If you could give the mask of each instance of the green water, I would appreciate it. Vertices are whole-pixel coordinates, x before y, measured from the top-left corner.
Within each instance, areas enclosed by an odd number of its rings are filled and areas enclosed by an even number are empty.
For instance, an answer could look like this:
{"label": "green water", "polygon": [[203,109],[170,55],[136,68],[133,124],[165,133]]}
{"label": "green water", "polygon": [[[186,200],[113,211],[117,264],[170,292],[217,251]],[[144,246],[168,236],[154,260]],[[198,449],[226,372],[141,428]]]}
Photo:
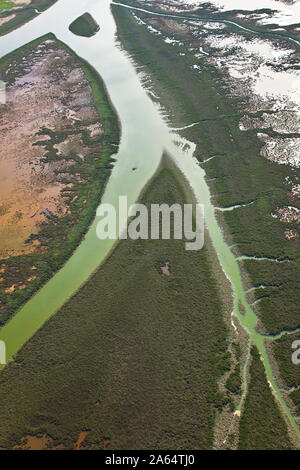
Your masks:
{"label": "green water", "polygon": [[[115,39],[116,27],[111,13],[109,0],[83,0],[79,3],[72,0],[59,0],[54,6],[23,27],[5,36],[0,39],[0,57],[45,33],[52,32],[91,64],[102,76],[113,104],[118,113],[122,129],[121,141],[116,163],[101,202],[110,203],[117,207],[118,197],[122,195],[128,195],[128,204],[135,202],[144,186],[154,173],[166,149],[188,180],[199,203],[204,204],[206,226],[224,272],[231,284],[234,302],[234,314],[244,328],[248,331],[250,338],[256,345],[260,353],[268,379],[279,402],[299,438],[300,432],[298,427],[283,399],[274,379],[270,363],[264,347],[263,337],[254,330],[258,318],[247,303],[238,262],[225,242],[223,235],[215,216],[215,209],[211,203],[209,190],[205,180],[205,173],[193,157],[195,146],[170,130],[162,117],[160,110],[153,104],[142,85],[138,74],[129,58],[118,46]],[[6,342],[8,360],[12,359],[25,342],[66,302],[97,268],[111,249],[114,242],[110,240],[100,241],[96,236],[96,217],[85,238],[65,265],[36,295],[32,297],[0,331],[0,339]],[[100,32],[91,38],[78,38],[68,31],[69,23],[85,12],[89,12],[101,27]],[[246,312],[242,316],[238,307],[240,302]],[[178,147],[174,142],[174,138],[181,143]]]}

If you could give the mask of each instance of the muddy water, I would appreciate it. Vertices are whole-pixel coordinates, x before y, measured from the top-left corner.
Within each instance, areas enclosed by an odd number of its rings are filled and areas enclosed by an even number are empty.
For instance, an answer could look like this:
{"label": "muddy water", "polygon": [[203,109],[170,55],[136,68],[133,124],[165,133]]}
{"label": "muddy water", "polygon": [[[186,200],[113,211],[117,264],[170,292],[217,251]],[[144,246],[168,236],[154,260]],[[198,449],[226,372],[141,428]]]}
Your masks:
{"label": "muddy water", "polygon": [[[110,11],[110,0],[59,0],[55,5],[32,21],[18,30],[0,38],[0,57],[5,54],[42,35],[51,31],[91,64],[102,76],[113,104],[118,113],[122,128],[122,135],[116,163],[106,189],[102,202],[117,204],[119,195],[127,195],[129,204],[137,200],[140,192],[159,164],[163,151],[167,150],[191,184],[197,200],[205,205],[205,219],[207,228],[225,274],[231,282],[234,300],[234,314],[239,320],[259,349],[265,368],[268,379],[283,409],[295,431],[300,438],[299,430],[275,383],[270,364],[263,342],[263,337],[257,334],[255,330],[257,319],[247,302],[241,279],[238,262],[225,242],[215,216],[215,209],[210,201],[210,193],[205,181],[205,173],[193,157],[195,146],[176,135],[176,140],[181,142],[181,147],[173,143],[175,136],[168,127],[159,110],[149,98],[130,59],[117,45],[115,39],[116,27]],[[0,339],[6,342],[8,359],[10,359],[50,316],[54,314],[95,270],[114,245],[111,240],[99,241],[96,236],[96,225],[98,221],[96,217],[83,241],[66,264],[13,318],[0,332]],[[100,32],[92,38],[82,38],[74,36],[68,30],[69,23],[85,11],[90,12],[101,26]],[[244,306],[245,314],[241,315],[238,308],[239,302]]]}

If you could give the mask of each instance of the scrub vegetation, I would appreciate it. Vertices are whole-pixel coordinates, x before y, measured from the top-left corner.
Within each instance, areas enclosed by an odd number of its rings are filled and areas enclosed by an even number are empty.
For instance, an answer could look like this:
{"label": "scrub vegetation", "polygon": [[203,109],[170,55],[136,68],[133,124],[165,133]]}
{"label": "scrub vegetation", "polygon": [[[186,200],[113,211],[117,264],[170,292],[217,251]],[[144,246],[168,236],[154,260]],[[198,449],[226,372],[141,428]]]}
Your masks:
{"label": "scrub vegetation", "polygon": [[237,364],[234,369],[229,376],[226,382],[226,387],[231,393],[236,394],[240,394],[241,392],[241,377],[240,364]]}
{"label": "scrub vegetation", "polygon": [[[226,308],[221,300],[222,288],[213,276],[216,268],[206,246],[198,252],[186,252],[182,240],[122,240],[106,261],[71,300],[27,343],[0,375],[0,393],[3,411],[0,423],[0,448],[26,447],[33,440],[48,448],[133,449],[213,449],[215,423],[225,408],[232,417],[235,402],[241,394],[241,365],[238,359],[242,353],[237,345],[236,360],[233,365],[228,346],[228,329],[225,322]],[[242,116],[237,99],[230,97],[223,85],[222,76],[202,59],[197,60],[182,44],[171,45],[147,31],[143,24],[138,24],[130,11],[114,6],[113,10],[122,44],[139,65],[146,66],[154,89],[171,117],[174,128],[197,122],[195,126],[181,131],[183,135],[197,144],[196,157],[205,168],[215,205],[222,208],[243,204],[248,206],[218,213],[228,242],[233,245],[234,254],[263,259],[240,260],[246,288],[264,286],[252,291],[259,320],[259,330],[272,334],[300,326],[297,311],[299,300],[295,273],[299,268],[299,239],[287,240],[284,235],[286,227],[279,219],[271,216],[279,206],[288,206],[291,196],[286,183],[291,171],[260,156],[261,144],[254,129],[243,133],[238,127]],[[241,417],[239,443],[240,449],[289,449],[293,447],[288,436],[288,429],[266,379],[264,369],[257,350],[252,346],[248,390]],[[101,165],[101,189],[96,165],[97,180],[90,179],[88,189],[96,185],[89,212],[83,216],[75,206],[76,224],[70,233],[62,220],[50,219],[42,243],[51,249],[41,260],[46,268],[44,280],[52,275],[76,246],[93,215],[110,169],[111,141],[117,142],[117,124],[103,90],[98,88],[99,77],[84,62],[80,62],[92,86],[96,102],[109,112],[109,137]],[[140,199],[145,203],[184,203],[189,196],[182,184],[181,177],[166,159]],[[281,372],[284,368],[292,337],[285,336],[274,342],[273,351]],[[56,158],[53,145],[60,144],[66,136],[45,127],[41,135],[46,135],[47,163]],[[293,370],[289,365],[282,377],[288,386],[299,386],[291,382]],[[290,397],[299,410],[299,390],[292,390]],[[8,305],[8,315],[21,303]],[[226,372],[224,394],[219,385]],[[87,145],[91,144],[88,134],[81,133]],[[27,258],[31,265],[39,266],[38,260]],[[228,442],[237,437],[232,434]],[[20,257],[18,268],[23,265]]]}
{"label": "scrub vegetation", "polygon": [[278,364],[282,386],[288,393],[291,400],[295,408],[295,415],[298,416],[300,415],[300,364],[294,364],[292,360],[292,354],[296,351],[293,347],[293,343],[300,340],[300,331],[297,332],[283,335],[282,337],[271,342],[271,350]]}
{"label": "scrub vegetation", "polygon": [[5,0],[0,0],[0,13],[5,10],[7,10],[15,6],[14,5],[12,2]]}
{"label": "scrub vegetation", "polygon": [[[0,0],[0,36],[6,34],[11,31],[19,27],[23,24],[29,21],[36,16],[54,4],[58,0],[32,0],[27,4],[23,6],[22,5],[18,6],[13,3],[8,1]],[[5,5],[9,5],[9,10]],[[10,9],[14,6],[13,10]],[[1,6],[3,7],[1,12]]]}
{"label": "scrub vegetation", "polygon": [[280,412],[271,390],[267,382],[263,365],[256,347],[253,346],[251,353],[250,380],[247,397],[245,401],[244,408],[240,423],[240,434],[239,449],[248,450],[284,450],[293,449],[293,446],[288,436],[287,426]]}
{"label": "scrub vegetation", "polygon": [[[166,44],[159,35],[151,34],[142,23],[138,25],[130,10],[114,6],[113,11],[118,27],[119,36],[124,47],[135,59],[137,63],[144,65],[150,77],[149,82],[159,96],[162,104],[169,111],[174,127],[181,127],[198,121],[196,126],[181,131],[184,136],[197,144],[195,156],[204,167],[215,205],[222,208],[243,204],[247,205],[231,211],[218,212],[219,218],[226,231],[227,242],[231,245],[235,245],[233,250],[236,255],[270,259],[270,261],[253,259],[240,261],[241,267],[248,275],[248,288],[263,284],[268,287],[263,292],[264,297],[255,307],[260,319],[260,326],[265,332],[273,334],[286,329],[293,329],[299,327],[299,317],[297,310],[300,300],[295,273],[300,270],[300,238],[287,240],[284,235],[287,227],[293,228],[293,223],[287,224],[272,216],[278,207],[291,205],[291,189],[286,181],[290,178],[291,170],[288,166],[278,164],[268,160],[260,155],[262,144],[257,137],[255,129],[244,132],[239,129],[239,121],[244,112],[240,109],[241,103],[224,90],[222,77],[215,68],[206,64],[205,59],[197,59],[181,44]],[[255,299],[262,296],[261,289],[254,291]],[[300,202],[294,197],[293,206],[298,207]],[[201,73],[192,67],[198,64],[201,68]],[[300,174],[299,169],[293,169],[294,176]],[[139,14],[145,20],[150,17],[146,14]],[[276,264],[276,259],[284,261]],[[174,35],[174,39],[182,39]]]}
{"label": "scrub vegetation", "polygon": [[[198,251],[186,251],[184,240],[166,240],[121,240],[105,263],[60,311],[44,325],[17,355],[15,362],[9,364],[0,375],[1,416],[0,429],[0,447],[10,448],[20,444],[24,436],[49,436],[51,447],[73,448],[80,432],[86,432],[85,445],[91,449],[208,449],[213,447],[213,432],[216,418],[229,399],[219,391],[218,380],[231,365],[227,345],[227,328],[224,319],[225,309],[219,298],[219,288],[210,273],[214,270],[206,248]],[[185,203],[187,195],[182,186],[182,179],[165,160],[162,166],[149,185],[141,200],[144,204],[157,203]],[[165,275],[161,269],[168,261],[170,275]]]}
{"label": "scrub vegetation", "polygon": [[[253,29],[256,33],[267,38],[271,37],[275,37],[283,39],[288,36],[296,40],[300,39],[298,23],[287,25],[282,25],[279,29],[277,22],[264,24],[257,21],[259,17],[258,12],[262,15],[265,13],[272,14],[272,10],[261,8],[256,11],[248,11],[244,8],[232,10],[221,11],[210,2],[198,3],[197,8],[186,2],[179,1],[173,3],[165,2],[161,3],[154,0],[149,1],[146,6],[139,0],[122,0],[122,3],[140,8],[144,8],[154,12],[171,14],[178,16],[178,18],[186,16],[190,18],[199,19],[209,19],[215,21],[222,20],[233,21],[240,26]],[[170,5],[176,6],[176,12],[169,9]],[[233,31],[237,30],[237,26],[232,26]]]}
{"label": "scrub vegetation", "polygon": [[[180,42],[169,44],[165,42],[162,35],[151,33],[144,25],[136,20],[137,15],[143,22],[152,21],[152,16],[135,11],[134,14],[126,9],[115,6],[113,12],[117,24],[120,42],[133,57],[138,65],[146,66],[142,72],[150,77],[144,83],[159,96],[160,103],[165,107],[174,127],[182,127],[193,123],[197,124],[182,131],[183,136],[197,144],[195,156],[204,167],[215,205],[221,209],[246,204],[236,209],[216,212],[224,229],[227,242],[231,246],[237,258],[243,255],[247,258],[239,261],[244,277],[245,290],[250,289],[254,300],[261,299],[252,306],[259,319],[257,328],[268,334],[274,334],[299,327],[298,306],[300,302],[297,276],[300,266],[300,237],[289,241],[285,236],[287,224],[272,216],[278,207],[288,207],[292,201],[297,208],[300,201],[292,195],[291,188],[287,183],[291,175],[299,176],[299,170],[272,162],[260,155],[262,144],[257,137],[257,130],[241,131],[239,127],[240,118],[244,114],[241,102],[229,93],[219,72],[205,61],[205,57],[195,58],[184,44],[182,35],[174,33],[171,38]],[[230,391],[239,390],[240,382],[236,369],[229,377],[227,386]],[[255,407],[249,415],[249,421],[262,420],[261,415],[257,419]],[[163,19],[156,19],[156,27],[164,33]],[[173,27],[174,31],[180,31],[181,20],[176,20],[178,28]],[[290,360],[291,354],[290,350],[286,357]],[[262,401],[263,409],[267,402]],[[168,31],[165,36],[171,37]]]}
{"label": "scrub vegetation", "polygon": [[69,28],[72,33],[79,36],[87,37],[91,37],[97,33],[100,29],[99,25],[98,25],[94,19],[89,13],[85,13],[75,20],[75,21],[70,24]]}
{"label": "scrub vegetation", "polygon": [[[39,128],[39,121],[32,148],[33,156],[29,153],[28,161],[24,161],[19,181],[28,166],[31,177],[30,188],[34,188],[33,183],[41,174],[42,180],[37,182],[37,190],[45,191],[52,173],[56,176],[54,183],[61,185],[61,190],[56,199],[63,200],[64,212],[55,214],[47,207],[54,201],[51,196],[44,207],[38,204],[36,212],[31,218],[41,213],[43,218],[23,243],[25,247],[32,247],[26,255],[21,252],[5,256],[0,262],[0,322],[3,323],[51,277],[55,271],[59,269],[77,247],[93,219],[112,166],[112,155],[116,150],[119,140],[119,126],[117,117],[109,101],[100,77],[91,67],[52,35],[47,35],[15,51],[0,61],[0,75],[8,85],[8,90],[25,76],[25,86],[30,87],[30,81],[27,77],[28,70],[24,70],[23,56],[30,57],[34,65],[30,72],[36,81],[35,68],[47,50],[59,59],[61,66],[57,67],[57,60],[46,64],[50,69],[47,74],[55,84],[60,83],[61,88],[56,90],[58,95],[54,97],[46,91],[45,102],[54,99],[56,108],[61,108],[62,112],[56,115],[54,126]],[[75,113],[76,120],[69,118],[69,111]],[[76,150],[71,146],[72,140],[78,142]],[[73,102],[76,91],[80,90],[78,99]],[[94,130],[99,128],[102,131],[93,136]],[[90,102],[81,103],[82,97]],[[71,95],[68,86],[73,87]],[[84,150],[81,156],[79,147]],[[37,204],[33,197],[32,204]],[[29,214],[18,214],[25,217]],[[40,119],[45,119],[46,111],[44,115]],[[35,165],[32,170],[32,160]]]}

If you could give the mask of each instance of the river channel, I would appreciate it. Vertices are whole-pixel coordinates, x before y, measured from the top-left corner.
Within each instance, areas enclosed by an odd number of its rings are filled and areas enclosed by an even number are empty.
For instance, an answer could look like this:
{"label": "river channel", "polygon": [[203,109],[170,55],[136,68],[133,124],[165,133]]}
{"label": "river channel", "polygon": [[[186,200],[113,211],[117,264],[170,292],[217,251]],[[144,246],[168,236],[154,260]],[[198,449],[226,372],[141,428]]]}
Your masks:
{"label": "river channel", "polygon": [[[102,203],[109,203],[118,208],[118,197],[124,195],[128,196],[128,205],[136,202],[143,188],[156,171],[164,151],[169,153],[189,182],[198,202],[205,205],[205,224],[223,270],[231,284],[234,302],[234,315],[248,332],[250,340],[256,344],[263,362],[268,380],[284,412],[300,439],[300,431],[276,384],[268,356],[265,349],[263,336],[257,333],[255,329],[257,318],[247,301],[241,278],[239,263],[226,243],[215,215],[215,208],[211,203],[209,189],[205,180],[205,172],[193,156],[195,144],[187,141],[178,135],[169,127],[159,106],[152,101],[142,84],[141,77],[129,56],[120,47],[116,39],[116,25],[111,13],[110,0],[58,0],[54,5],[31,21],[18,29],[0,38],[0,57],[45,34],[51,32],[83,58],[100,74],[105,84],[112,103],[119,117],[121,128],[121,139],[114,167],[103,196]],[[97,216],[83,240],[67,262],[15,315],[0,331],[0,339],[6,342],[8,361],[12,358],[22,346],[79,288],[99,266],[113,247],[114,242],[110,240],[100,241],[96,235],[96,227],[98,220]],[[90,39],[74,36],[68,29],[70,23],[84,12],[89,12],[100,26],[100,31]],[[240,314],[239,305],[243,305],[244,315]],[[183,145],[176,145],[173,140],[180,141]]]}

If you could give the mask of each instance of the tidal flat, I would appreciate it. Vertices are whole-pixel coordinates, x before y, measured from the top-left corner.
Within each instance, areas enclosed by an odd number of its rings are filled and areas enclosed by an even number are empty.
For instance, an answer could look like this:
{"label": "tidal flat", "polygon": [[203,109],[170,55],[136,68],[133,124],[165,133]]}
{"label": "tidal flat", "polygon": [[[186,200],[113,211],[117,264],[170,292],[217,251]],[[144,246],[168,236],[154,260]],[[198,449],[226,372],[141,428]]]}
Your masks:
{"label": "tidal flat", "polygon": [[[151,96],[160,96],[159,101],[174,128],[183,136],[197,144],[195,155],[205,169],[214,204],[218,209],[218,218],[222,226],[228,244],[239,261],[244,280],[244,288],[254,295],[252,307],[258,318],[257,331],[267,335],[275,335],[286,329],[292,331],[297,329],[299,325],[297,310],[299,303],[297,285],[297,273],[299,269],[299,242],[297,221],[286,216],[293,196],[293,207],[298,207],[297,188],[299,169],[269,160],[263,155],[261,141],[254,130],[245,131],[240,128],[240,121],[244,114],[245,107],[251,104],[251,99],[245,95],[241,100],[226,84],[226,73],[212,64],[211,52],[203,47],[203,52],[195,53],[201,42],[198,35],[189,35],[189,20],[163,17],[137,10],[130,10],[116,5],[113,10],[118,26],[119,36],[123,45],[134,57],[138,66],[144,66],[146,70],[144,82]],[[204,34],[210,34],[210,28],[219,28],[214,23],[204,24],[199,20],[193,24],[193,30],[209,30]],[[283,364],[291,360],[291,353],[284,356],[277,350],[275,359]],[[249,371],[250,359],[243,374]],[[230,33],[226,27],[225,36]],[[133,5],[139,7],[138,1]],[[295,408],[291,405],[292,414]],[[270,357],[273,362],[272,351]]]}
{"label": "tidal flat", "polygon": [[0,0],[0,36],[8,33],[24,24],[40,14],[45,10],[54,4],[58,0]]}
{"label": "tidal flat", "polygon": [[[290,423],[276,401],[266,410],[266,403],[271,403],[274,390],[272,375],[269,384],[259,358],[249,343],[241,347],[241,336],[246,336],[225,302],[225,287],[216,280],[216,258],[205,244],[205,252],[198,253],[195,271],[191,259],[180,262],[173,248],[162,253],[135,245],[130,253],[135,260],[133,268],[121,248],[121,243],[107,261],[69,303],[36,334],[3,372],[13,384],[22,379],[17,370],[19,360],[23,372],[23,359],[29,350],[34,352],[34,363],[39,371],[45,371],[34,348],[46,331],[50,338],[57,337],[48,329],[62,314],[76,323],[82,318],[89,322],[90,313],[95,311],[100,318],[106,307],[101,302],[109,292],[108,284],[115,276],[110,272],[104,285],[97,275],[104,272],[117,251],[118,255],[114,294],[118,293],[117,299],[109,299],[116,308],[108,311],[105,321],[122,321],[125,312],[126,326],[105,344],[99,318],[96,338],[97,350],[89,344],[88,351],[82,346],[83,339],[90,336],[90,331],[82,337],[78,332],[62,343],[71,352],[70,340],[78,339],[85,356],[80,359],[82,388],[75,382],[77,407],[87,411],[83,398],[90,394],[93,373],[88,378],[83,364],[93,364],[97,360],[109,364],[109,372],[99,373],[110,381],[110,392],[98,380],[95,389],[100,396],[93,396],[93,407],[104,413],[97,419],[78,418],[79,409],[68,408],[72,417],[65,416],[74,383],[63,373],[58,379],[59,391],[51,378],[51,404],[44,398],[46,391],[39,386],[34,403],[30,401],[31,391],[21,384],[22,392],[29,404],[29,412],[25,413],[19,431],[15,426],[10,404],[5,420],[12,423],[5,446],[39,446],[57,448],[122,448],[152,444],[170,447],[174,441],[187,448],[255,448],[263,445],[253,431],[262,428],[270,448],[294,448]],[[168,27],[176,30],[176,34],[165,33],[161,24],[151,25],[152,18],[123,10],[122,15],[113,7],[118,24],[119,39],[134,60],[137,67],[145,67],[140,76],[152,99],[160,106],[173,128],[175,143],[188,158],[191,147],[176,135],[178,131],[189,139],[199,166],[205,169],[218,219],[224,231],[224,236],[242,270],[245,289],[259,320],[257,327],[270,343],[286,328],[292,329],[298,320],[292,305],[297,303],[294,274],[297,266],[297,230],[294,207],[288,206],[288,198],[295,194],[295,176],[288,164],[281,165],[263,155],[262,144],[256,128],[242,129],[243,106],[228,87],[222,88],[224,77],[208,59],[210,54],[202,44],[196,53],[189,45],[190,38],[181,39],[176,35],[184,30],[177,19],[168,22]],[[153,189],[163,202],[183,199],[182,177],[176,178],[171,168],[165,168],[151,183],[146,196]],[[167,367],[164,362],[167,332],[161,322],[155,331],[160,342],[147,337],[157,313],[173,327],[170,345],[175,357]],[[152,423],[146,404],[158,402],[162,418]],[[46,377],[62,366],[59,360],[55,361],[56,353],[51,348]],[[96,304],[90,282],[97,277],[93,288],[101,306],[88,305],[88,316],[81,295]],[[186,388],[181,388],[181,368],[183,363],[193,368],[194,376],[190,369],[185,382]],[[263,391],[257,414],[253,415],[253,406],[261,383]],[[180,437],[174,419],[179,413],[181,426],[189,440]],[[174,287],[175,301],[166,286],[175,278],[181,280]],[[61,420],[46,412],[47,406],[53,411],[59,402]],[[140,309],[133,321],[126,313],[131,305]],[[127,283],[139,269],[134,281],[142,300]],[[163,384],[160,371],[173,372],[174,376]],[[146,331],[148,303],[157,310],[150,312],[151,324]],[[195,330],[189,328],[189,322],[182,326],[180,313],[185,313]],[[277,311],[266,311],[269,302],[277,299]],[[289,390],[290,400],[297,404],[297,390]],[[113,403],[110,395],[116,384],[121,395],[116,394]],[[119,370],[112,374],[116,367],[113,359],[117,348]],[[66,142],[57,142],[56,151],[63,152]],[[161,291],[155,291],[158,279],[165,282]],[[128,333],[132,329],[137,335],[128,343]],[[136,337],[143,337],[142,345],[136,346]],[[201,352],[202,346],[207,351],[205,363]],[[134,174],[139,175],[139,166],[134,164]],[[218,340],[217,346],[212,338],[213,330]],[[280,436],[272,431],[275,422]],[[143,365],[142,371],[136,361],[137,356]],[[260,112],[251,118],[265,118]],[[270,137],[277,137],[279,125]],[[151,355],[151,368],[148,364],[150,351],[156,353]],[[187,415],[195,415],[195,419],[187,421]],[[151,422],[151,427],[145,432],[146,422]],[[154,280],[153,265],[159,277]],[[174,309],[177,317],[167,316]],[[269,426],[264,424],[267,410]],[[178,265],[184,278],[178,277]],[[195,390],[201,390],[201,397],[196,396]],[[126,396],[126,410],[121,404]],[[294,406],[287,400],[294,416]],[[288,289],[289,299],[282,297]],[[180,304],[182,290],[185,303]],[[71,434],[71,423],[77,425]],[[216,332],[216,319],[221,330]],[[196,382],[203,376],[202,386]],[[175,391],[170,384],[174,377]],[[200,361],[194,363],[196,352]],[[194,333],[200,335],[195,343]],[[146,278],[148,291],[143,287]],[[106,331],[114,331],[110,324]],[[93,350],[94,358],[87,357]],[[157,332],[164,333],[164,340]],[[80,312],[74,300],[80,304]],[[272,239],[266,236],[271,231]],[[242,315],[244,306],[239,306]],[[149,298],[155,292],[156,298]]]}
{"label": "tidal flat", "polygon": [[3,324],[66,260],[81,240],[91,221],[111,169],[110,155],[116,151],[112,144],[118,142],[118,122],[107,100],[106,93],[99,79],[94,76],[89,66],[79,59],[51,34],[29,44],[2,59],[0,65],[0,78],[6,83],[6,104],[1,106],[0,134],[2,143],[0,150],[1,195],[0,216],[1,235],[0,266],[0,320]]}

